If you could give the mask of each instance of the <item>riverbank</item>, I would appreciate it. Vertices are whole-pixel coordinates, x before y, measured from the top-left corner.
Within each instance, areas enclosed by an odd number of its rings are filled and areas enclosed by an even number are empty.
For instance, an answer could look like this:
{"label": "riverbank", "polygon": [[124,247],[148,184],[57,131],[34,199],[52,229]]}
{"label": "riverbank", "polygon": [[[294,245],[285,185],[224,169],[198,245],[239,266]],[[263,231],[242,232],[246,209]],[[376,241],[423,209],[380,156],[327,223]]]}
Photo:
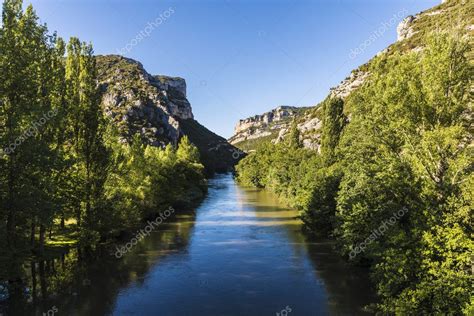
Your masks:
{"label": "riverbank", "polygon": [[296,218],[297,211],[283,207],[274,195],[266,191],[237,186],[231,174],[217,176],[209,181],[208,195],[195,211],[177,212],[135,245],[119,259],[109,253],[94,261],[80,260],[77,251],[72,249],[62,257],[44,262],[25,263],[22,267],[24,285],[4,307],[4,313],[13,314],[47,312],[53,305],[58,308],[59,313],[79,315],[156,315],[157,311],[162,315],[212,315],[217,314],[240,315],[260,315],[278,313],[287,306],[293,310],[289,315],[365,314],[363,307],[375,301],[366,270],[347,265],[332,249],[332,242],[311,240],[301,232],[301,220]]}

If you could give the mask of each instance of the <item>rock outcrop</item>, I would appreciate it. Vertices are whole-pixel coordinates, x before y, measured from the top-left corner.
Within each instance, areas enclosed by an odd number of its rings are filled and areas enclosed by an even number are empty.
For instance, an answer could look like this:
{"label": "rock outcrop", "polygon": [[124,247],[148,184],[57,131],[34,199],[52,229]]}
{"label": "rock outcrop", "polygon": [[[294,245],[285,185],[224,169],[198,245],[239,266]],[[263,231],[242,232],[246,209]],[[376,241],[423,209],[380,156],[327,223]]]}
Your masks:
{"label": "rock outcrop", "polygon": [[[300,140],[304,148],[315,150],[319,152],[320,144],[320,135],[319,131],[322,126],[322,121],[318,117],[314,117],[312,111],[308,111],[301,114],[299,118],[297,118],[298,123],[297,124],[297,128],[300,134]],[[290,129],[290,125],[289,122],[286,126],[280,129],[278,135],[275,139],[271,140],[271,142],[276,144],[284,141],[286,136]]]}
{"label": "rock outcrop", "polygon": [[298,130],[300,131],[300,138],[304,148],[315,150],[319,152],[320,150],[321,139],[321,135],[320,131],[322,127],[322,122],[320,118],[316,117],[312,117],[308,114],[304,116],[302,122],[297,125]]}
{"label": "rock outcrop", "polygon": [[256,127],[265,126],[273,122],[278,122],[283,120],[294,115],[297,111],[297,107],[287,106],[280,106],[272,110],[261,115],[257,115],[246,119],[240,120],[235,127],[234,131],[236,135],[237,134],[247,130],[252,127]]}
{"label": "rock outcrop", "polygon": [[[186,135],[197,146],[201,154],[202,161],[208,172],[230,170],[237,161],[234,152],[239,151],[223,138],[211,132],[194,120],[192,109],[186,95],[186,83],[183,78],[160,75],[152,76],[144,69],[142,64],[135,60],[116,55],[97,56],[98,79],[102,94],[102,105],[104,112],[118,128],[122,142],[128,142],[134,135],[139,134],[143,142],[149,145],[163,147],[170,143],[176,146],[181,136]],[[216,144],[220,144],[218,149],[213,150]]]}
{"label": "rock outcrop", "polygon": [[228,140],[232,144],[237,144],[246,141],[264,137],[269,137],[272,139],[278,135],[278,131],[288,126],[294,116],[304,108],[282,105],[268,112],[241,120],[236,125],[234,129],[234,135]]}
{"label": "rock outcrop", "polygon": [[[297,127],[300,132],[300,136],[303,146],[307,148],[319,151],[321,135],[319,131],[322,126],[322,122],[320,118],[314,116],[312,111],[306,111],[311,108],[305,108],[285,106],[280,106],[268,112],[241,120],[237,124],[234,129],[234,135],[229,140],[230,143],[246,150],[251,150],[254,146],[247,144],[250,140],[256,142],[257,139],[264,139],[276,143],[283,141],[289,129],[292,120],[295,116],[298,121]],[[329,97],[338,97],[344,99],[353,91],[362,85],[368,77],[369,73],[360,69],[353,72],[337,86],[330,89]]]}
{"label": "rock outcrop", "polygon": [[98,76],[102,94],[102,105],[106,114],[117,124],[124,140],[128,140],[134,135],[138,133],[144,142],[151,145],[164,147],[168,143],[176,144],[181,134],[178,119],[193,119],[191,106],[186,98],[186,87],[185,80],[181,78],[174,78],[163,76],[152,76],[145,71],[141,63],[131,59],[113,55],[97,56]]}
{"label": "rock outcrop", "polygon": [[[306,111],[311,108],[304,108],[284,106],[279,106],[271,111],[245,119],[239,121],[235,127],[233,136],[229,140],[230,143],[246,150],[250,150],[254,149],[252,144],[247,144],[252,140],[255,144],[257,139],[266,140],[276,143],[283,141],[286,135],[289,130],[292,119],[296,117],[298,122],[297,127],[300,132],[300,139],[304,147],[310,149],[319,151],[320,145],[320,130],[322,126],[322,120],[313,113],[319,109],[313,109],[313,111]],[[369,72],[358,69],[352,72],[350,76],[345,79],[338,85],[330,89],[329,97],[338,97],[344,99],[353,91],[362,85],[369,76]]]}
{"label": "rock outcrop", "polygon": [[412,25],[416,18],[415,16],[409,15],[409,16],[402,20],[397,27],[397,41],[401,41],[410,38],[414,33],[414,29],[413,31]]}
{"label": "rock outcrop", "polygon": [[191,106],[186,97],[186,83],[183,78],[175,77],[171,77],[162,75],[158,75],[153,77],[156,80],[152,80],[151,83],[156,86],[159,90],[163,91],[168,99],[168,109],[171,115],[178,117],[181,119],[194,119]]}
{"label": "rock outcrop", "polygon": [[352,72],[349,77],[345,79],[337,86],[330,89],[330,97],[338,97],[343,99],[347,97],[350,93],[356,89],[364,83],[369,74],[368,72],[358,70]]}
{"label": "rock outcrop", "polygon": [[251,143],[264,139],[278,144],[284,140],[286,135],[289,130],[294,119],[297,121],[297,127],[300,132],[300,139],[305,147],[311,149],[318,150],[320,141],[320,135],[314,131],[321,129],[321,121],[318,117],[314,117],[313,112],[308,111],[309,107],[279,106],[271,111],[245,119],[239,121],[235,128],[235,134],[229,140],[230,143],[245,150],[250,151],[256,147]]}

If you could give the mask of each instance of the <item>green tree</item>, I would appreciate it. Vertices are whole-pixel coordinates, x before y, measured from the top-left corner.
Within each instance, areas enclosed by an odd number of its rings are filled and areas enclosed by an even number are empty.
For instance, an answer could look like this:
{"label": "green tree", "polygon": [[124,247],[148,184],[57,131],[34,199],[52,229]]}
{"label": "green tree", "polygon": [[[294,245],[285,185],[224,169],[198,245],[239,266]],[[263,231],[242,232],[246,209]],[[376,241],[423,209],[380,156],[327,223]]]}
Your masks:
{"label": "green tree", "polygon": [[199,152],[197,148],[191,143],[186,135],[185,134],[180,140],[177,151],[176,150],[177,158],[182,160],[185,161],[193,163],[198,163],[199,161]]}
{"label": "green tree", "polygon": [[[340,251],[354,262],[371,265],[373,281],[382,300],[378,306],[380,313],[403,315],[455,315],[472,313],[473,307],[470,289],[473,248],[471,219],[473,215],[472,106],[470,99],[470,76],[472,68],[467,59],[469,47],[465,40],[455,34],[435,33],[427,37],[422,52],[394,53],[376,57],[369,65],[369,77],[363,85],[349,95],[345,100],[331,99],[324,100],[321,156],[315,157],[302,149],[296,150],[279,145],[266,144],[240,161],[236,169],[240,183],[267,188],[277,193],[284,201],[301,209],[303,222],[312,233],[336,238]],[[348,109],[351,120],[346,124],[343,108]]]}
{"label": "green tree", "polygon": [[13,256],[30,245],[36,254],[43,254],[47,244],[47,231],[51,239],[53,232],[65,233],[54,226],[57,221],[63,229],[68,218],[75,216],[78,224],[72,227],[81,247],[90,248],[98,242],[114,237],[167,206],[194,202],[205,194],[205,183],[197,149],[184,136],[177,151],[171,144],[164,149],[144,146],[137,135],[131,140],[120,136],[116,128],[104,118],[101,108],[96,66],[92,46],[81,42],[73,36],[67,45],[55,33],[50,35],[44,25],[40,25],[31,5],[23,11],[21,0],[5,0],[3,6],[0,34],[0,141],[3,147],[0,157],[0,166],[4,172],[0,173],[0,249],[8,247]]}
{"label": "green tree", "polygon": [[48,121],[47,113],[52,109],[51,101],[49,93],[51,89],[50,83],[51,59],[54,49],[55,38],[48,37],[46,27],[38,24],[36,15],[31,5],[22,12],[22,1],[4,1],[2,16],[2,25],[0,33],[0,69],[3,79],[0,85],[1,104],[0,117],[0,140],[5,147],[0,162],[3,171],[0,192],[2,202],[1,209],[5,210],[6,223],[5,238],[10,247],[14,247],[18,236],[22,236],[27,230],[27,224],[33,229],[38,215],[42,216],[40,220],[44,233],[44,225],[52,220],[54,209],[49,193],[53,191],[50,181],[43,176],[51,166],[51,153],[49,145]]}
{"label": "green tree", "polygon": [[100,98],[97,83],[97,74],[95,60],[91,44],[82,43],[76,38],[71,38],[67,48],[68,54],[66,61],[66,107],[69,111],[68,127],[66,133],[71,151],[72,168],[73,176],[72,181],[75,185],[75,206],[78,225],[84,224],[83,234],[85,239],[84,243],[88,244],[98,240],[97,230],[100,225],[99,214],[104,202],[104,194],[103,189],[107,176],[107,167],[109,153],[103,142],[103,135],[105,128],[105,123],[100,105]]}
{"label": "green tree", "polygon": [[302,146],[300,138],[300,132],[297,125],[297,121],[296,118],[293,118],[290,128],[289,134],[288,137],[288,145],[292,148],[301,148]]}
{"label": "green tree", "polygon": [[340,98],[328,98],[323,103],[323,125],[321,135],[321,152],[328,166],[336,161],[335,151],[346,122],[346,118],[343,112],[344,108],[344,101]]}
{"label": "green tree", "polygon": [[341,223],[337,231],[344,249],[348,251],[361,242],[397,209],[406,208],[408,212],[382,236],[372,242],[357,259],[368,259],[374,266],[373,270],[379,293],[383,299],[382,310],[388,313],[405,314],[459,314],[468,308],[470,298],[468,290],[470,265],[468,257],[474,246],[469,238],[471,229],[467,222],[470,214],[466,211],[472,203],[463,185],[472,175],[471,150],[469,146],[472,136],[466,119],[469,115],[469,64],[466,59],[467,47],[466,43],[452,35],[442,33],[430,36],[422,53],[411,53],[405,56],[395,55],[386,60],[381,59],[371,67],[371,81],[350,100],[354,113],[349,127],[344,136],[343,147],[345,166],[344,175],[338,195],[338,217]]}

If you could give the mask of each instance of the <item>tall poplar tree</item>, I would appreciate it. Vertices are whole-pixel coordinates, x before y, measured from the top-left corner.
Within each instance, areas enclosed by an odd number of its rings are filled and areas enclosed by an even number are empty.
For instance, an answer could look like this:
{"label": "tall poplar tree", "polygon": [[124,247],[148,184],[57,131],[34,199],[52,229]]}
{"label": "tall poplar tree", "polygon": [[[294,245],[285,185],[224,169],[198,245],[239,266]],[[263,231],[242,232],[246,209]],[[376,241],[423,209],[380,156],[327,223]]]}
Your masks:
{"label": "tall poplar tree", "polygon": [[323,103],[323,123],[321,139],[321,153],[327,165],[332,164],[336,159],[335,154],[335,150],[337,146],[343,129],[346,122],[346,119],[343,113],[344,103],[341,98],[328,98]]}
{"label": "tall poplar tree", "polygon": [[97,72],[91,44],[82,43],[76,38],[71,38],[67,48],[66,73],[66,85],[67,107],[69,111],[68,123],[70,123],[67,133],[69,137],[69,144],[74,162],[73,168],[76,187],[76,215],[78,226],[84,224],[84,228],[88,235],[93,230],[96,223],[95,213],[100,209],[103,198],[103,187],[107,174],[107,164],[108,154],[103,141],[103,135],[105,123],[100,106],[100,98],[97,83]]}
{"label": "tall poplar tree", "polygon": [[50,54],[54,39],[47,36],[47,27],[38,24],[38,19],[31,5],[22,13],[22,1],[11,0],[4,3],[2,17],[0,70],[4,78],[1,84],[2,108],[0,113],[2,133],[1,140],[5,147],[2,162],[5,172],[2,190],[3,200],[2,207],[6,213],[6,236],[9,246],[14,245],[17,234],[17,228],[24,228],[28,218],[33,221],[39,206],[46,207],[50,202],[42,174],[47,167],[50,155],[48,143],[48,138],[40,133],[47,123],[46,113],[51,109],[47,84],[50,71]]}

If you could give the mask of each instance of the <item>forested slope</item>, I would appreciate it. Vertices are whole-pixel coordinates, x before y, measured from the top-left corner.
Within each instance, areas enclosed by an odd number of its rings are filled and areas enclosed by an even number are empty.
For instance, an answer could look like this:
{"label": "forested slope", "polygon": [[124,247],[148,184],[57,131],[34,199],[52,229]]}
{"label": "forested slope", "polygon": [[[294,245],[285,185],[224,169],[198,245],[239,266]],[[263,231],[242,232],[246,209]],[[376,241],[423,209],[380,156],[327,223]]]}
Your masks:
{"label": "forested slope", "polygon": [[265,144],[241,161],[237,168],[238,180],[244,184],[267,188],[277,193],[286,203],[299,208],[307,230],[317,236],[334,238],[337,243],[337,250],[352,263],[371,266],[373,281],[382,302],[375,307],[380,313],[404,315],[448,315],[469,314],[473,312],[471,293],[472,275],[472,220],[474,179],[473,175],[472,84],[473,67],[472,58],[472,4],[461,1],[450,1],[436,8],[456,15],[431,14],[423,29],[414,27],[417,35],[396,44],[363,67],[370,74],[363,84],[343,99],[331,95],[321,104],[318,111],[322,118],[320,153],[303,148],[295,121],[283,144]]}
{"label": "forested slope", "polygon": [[[6,266],[32,254],[43,256],[50,247],[76,245],[91,251],[98,245],[113,240],[122,233],[134,228],[144,220],[155,217],[170,206],[177,208],[189,206],[203,197],[206,191],[204,168],[200,161],[198,150],[185,135],[156,130],[154,143],[144,141],[145,132],[161,126],[148,126],[143,130],[129,129],[125,138],[124,131],[112,115],[103,112],[104,94],[115,82],[103,78],[91,45],[72,37],[67,43],[55,34],[49,33],[45,25],[41,25],[31,5],[23,10],[21,0],[8,0],[3,3],[2,24],[0,31],[0,142],[3,148],[0,155],[0,266]],[[137,121],[120,119],[129,127]],[[115,110],[129,113],[127,108],[118,106]],[[174,136],[174,142],[170,142],[170,136]]]}

